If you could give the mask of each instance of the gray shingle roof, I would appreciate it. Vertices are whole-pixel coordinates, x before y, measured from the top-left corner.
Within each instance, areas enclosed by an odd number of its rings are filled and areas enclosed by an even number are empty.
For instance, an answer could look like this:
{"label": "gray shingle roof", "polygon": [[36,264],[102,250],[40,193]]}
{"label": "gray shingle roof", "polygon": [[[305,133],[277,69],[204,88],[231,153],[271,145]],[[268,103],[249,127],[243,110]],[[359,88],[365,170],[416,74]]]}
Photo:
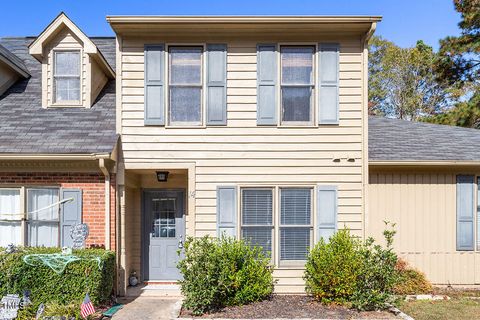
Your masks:
{"label": "gray shingle roof", "polygon": [[22,73],[26,78],[30,74],[23,61],[18,57],[6,48],[0,44],[0,58],[2,58],[6,60],[15,66],[20,73]]}
{"label": "gray shingle roof", "polygon": [[[108,82],[91,108],[53,108],[43,109],[41,105],[41,63],[28,54],[28,46],[35,38],[0,38],[0,44],[21,59],[28,69],[31,75],[29,79],[19,81],[4,93],[0,98],[0,153],[63,153],[67,154],[78,153],[107,153],[112,151],[117,140],[115,125],[115,83],[114,79]],[[115,69],[115,38],[91,38],[97,46],[113,69]]]}
{"label": "gray shingle roof", "polygon": [[403,120],[391,119],[376,117],[369,117],[369,160],[378,161],[443,161],[447,160],[454,161],[480,161],[480,130],[442,125],[414,122]]}

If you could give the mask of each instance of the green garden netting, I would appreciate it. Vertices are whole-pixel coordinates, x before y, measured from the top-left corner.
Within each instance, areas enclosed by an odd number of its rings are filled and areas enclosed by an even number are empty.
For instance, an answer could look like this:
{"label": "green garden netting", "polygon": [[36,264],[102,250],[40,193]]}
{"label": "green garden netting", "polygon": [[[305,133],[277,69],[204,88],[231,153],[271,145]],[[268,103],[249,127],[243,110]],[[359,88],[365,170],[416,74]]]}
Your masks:
{"label": "green garden netting", "polygon": [[43,265],[47,266],[51,269],[58,274],[63,273],[68,264],[76,261],[83,260],[87,260],[96,261],[98,265],[99,269],[101,269],[101,265],[102,263],[100,257],[79,257],[74,255],[54,254],[31,254],[23,256],[23,261],[27,264],[31,266],[38,266]]}

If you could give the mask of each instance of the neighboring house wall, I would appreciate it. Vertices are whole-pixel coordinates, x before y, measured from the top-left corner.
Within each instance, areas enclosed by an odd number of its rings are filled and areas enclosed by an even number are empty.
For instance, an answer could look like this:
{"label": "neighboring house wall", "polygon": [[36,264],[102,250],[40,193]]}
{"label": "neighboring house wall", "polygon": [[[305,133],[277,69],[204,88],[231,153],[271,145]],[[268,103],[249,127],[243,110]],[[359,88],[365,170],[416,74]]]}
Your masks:
{"label": "neighboring house wall", "polygon": [[18,74],[10,68],[4,64],[0,63],[0,95],[2,94],[12,85],[20,78]]}
{"label": "neighboring house wall", "polygon": [[[370,168],[369,199],[367,215],[367,234],[381,240],[384,228],[384,220],[396,223],[396,235],[394,245],[397,252],[413,266],[426,273],[428,279],[436,284],[469,285],[480,284],[480,252],[476,245],[474,251],[456,251],[456,203],[457,199],[456,184],[456,175],[461,174],[479,174],[478,169],[464,168],[454,168],[444,169],[432,167],[425,169],[413,168],[407,169],[380,169]],[[475,187],[475,199],[478,194]]]}
{"label": "neighboring house wall", "polygon": [[[251,186],[305,186],[314,187],[320,184],[338,186],[338,227],[349,227],[357,236],[363,236],[363,195],[362,184],[365,180],[364,173],[367,159],[363,156],[367,139],[364,135],[364,82],[363,75],[365,58],[363,44],[360,38],[339,39],[329,39],[316,38],[306,44],[313,44],[324,41],[340,43],[340,120],[338,125],[282,127],[257,126],[257,42],[233,41],[228,42],[227,65],[227,125],[192,128],[178,128],[144,125],[144,46],[148,44],[169,43],[161,39],[147,38],[122,38],[118,60],[121,61],[121,127],[123,156],[126,170],[133,168],[139,169],[146,163],[157,163],[159,170],[164,162],[195,163],[195,190],[188,190],[195,193],[193,215],[187,215],[187,236],[216,235],[216,188],[222,185]],[[303,268],[276,269],[275,274],[279,280],[278,291],[303,292],[304,288],[302,277]],[[139,195],[128,195],[125,201],[128,210],[138,205]],[[127,230],[140,222],[139,207],[133,209],[135,222],[126,222]],[[137,257],[129,257],[135,267]],[[131,229],[130,234],[138,237],[137,231]],[[127,243],[135,240],[127,237]],[[337,163],[333,158],[341,158]],[[355,161],[346,161],[350,157]]]}
{"label": "neighboring house wall", "polygon": [[[0,188],[29,187],[50,187],[82,189],[82,222],[88,224],[89,228],[89,235],[86,242],[87,247],[94,246],[105,246],[105,178],[101,173],[65,172],[19,172],[19,170],[15,172],[0,172]],[[111,186],[111,201],[110,206],[111,210],[110,229],[111,249],[115,251],[115,209],[116,205],[115,188],[115,177],[113,174]]]}

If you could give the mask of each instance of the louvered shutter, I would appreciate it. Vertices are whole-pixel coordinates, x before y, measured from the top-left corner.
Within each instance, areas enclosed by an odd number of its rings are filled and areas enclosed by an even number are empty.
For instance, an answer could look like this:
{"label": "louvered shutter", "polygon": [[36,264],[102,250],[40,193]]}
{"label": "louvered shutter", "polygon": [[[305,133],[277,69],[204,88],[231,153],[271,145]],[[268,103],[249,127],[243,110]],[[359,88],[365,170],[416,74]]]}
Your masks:
{"label": "louvered shutter", "polygon": [[457,250],[462,251],[474,251],[474,206],[475,202],[474,193],[474,176],[468,175],[458,175],[456,184],[457,188],[456,193],[457,204],[456,202],[457,210]]}
{"label": "louvered shutter", "polygon": [[276,96],[277,76],[277,69],[276,46],[275,44],[259,44],[257,47],[257,125],[277,125],[277,100]]}
{"label": "louvered shutter", "polygon": [[227,236],[236,237],[237,213],[237,200],[236,187],[232,186],[219,186],[217,189],[217,236],[221,237],[224,233]]}
{"label": "louvered shutter", "polygon": [[339,44],[333,43],[319,43],[319,60],[318,75],[319,79],[318,100],[318,120],[319,124],[339,124]]}
{"label": "louvered shutter", "polygon": [[227,125],[227,113],[226,90],[226,79],[227,75],[226,71],[227,65],[227,46],[224,44],[208,44],[207,47],[207,106],[207,125]]}
{"label": "louvered shutter", "polygon": [[72,239],[70,236],[70,228],[76,224],[82,223],[82,189],[60,189],[60,199],[63,200],[72,198],[73,200],[61,204],[60,210],[61,240],[61,246],[64,247],[64,246],[71,247],[73,243]]}
{"label": "louvered shutter", "polygon": [[144,71],[145,83],[144,102],[145,106],[144,115],[144,125],[165,125],[164,88],[164,75],[165,71],[164,66],[164,61],[165,47],[162,43],[161,45],[149,45],[145,46],[144,57],[145,55]]}
{"label": "louvered shutter", "polygon": [[333,186],[329,186],[319,185],[317,188],[317,234],[318,232],[317,240],[324,239],[327,243],[330,237],[336,232],[337,228],[337,211],[338,213],[337,204],[338,199],[337,191],[337,187]]}

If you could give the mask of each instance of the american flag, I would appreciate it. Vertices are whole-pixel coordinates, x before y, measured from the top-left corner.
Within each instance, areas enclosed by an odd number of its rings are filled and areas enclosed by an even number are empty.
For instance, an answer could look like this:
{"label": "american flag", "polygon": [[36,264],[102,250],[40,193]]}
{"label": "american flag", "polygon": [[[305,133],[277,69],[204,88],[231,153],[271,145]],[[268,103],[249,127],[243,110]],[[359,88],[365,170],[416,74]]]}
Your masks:
{"label": "american flag", "polygon": [[96,312],[93,305],[90,299],[88,294],[87,293],[80,308],[81,310],[81,316],[85,319],[90,315]]}

